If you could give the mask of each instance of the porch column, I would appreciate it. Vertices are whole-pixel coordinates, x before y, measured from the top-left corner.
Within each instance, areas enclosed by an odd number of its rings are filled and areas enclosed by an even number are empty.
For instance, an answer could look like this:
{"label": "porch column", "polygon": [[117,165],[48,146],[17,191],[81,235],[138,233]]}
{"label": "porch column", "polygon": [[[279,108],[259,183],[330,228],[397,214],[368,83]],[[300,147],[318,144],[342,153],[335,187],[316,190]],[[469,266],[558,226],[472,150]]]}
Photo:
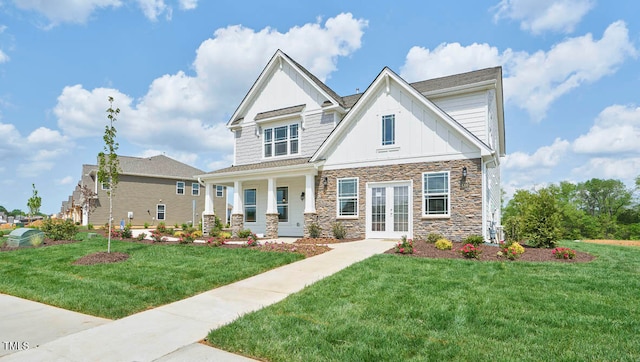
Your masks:
{"label": "porch column", "polygon": [[205,209],[202,215],[202,230],[204,235],[209,235],[210,230],[212,229],[215,224],[215,214],[213,198],[213,184],[208,182],[205,185]]}
{"label": "porch column", "polygon": [[315,203],[315,176],[312,174],[306,174],[305,177],[305,197],[304,220],[304,237],[310,237],[309,226],[317,221],[317,215]]}
{"label": "porch column", "polygon": [[266,224],[265,231],[265,237],[267,238],[274,239],[278,237],[278,216],[276,196],[277,196],[276,181],[273,177],[268,177],[267,198],[267,209],[265,215]]}
{"label": "porch column", "polygon": [[244,227],[243,223],[244,219],[243,202],[243,198],[242,181],[234,181],[234,203],[232,211],[231,220],[231,227],[233,235],[237,236],[238,231],[242,230]]}

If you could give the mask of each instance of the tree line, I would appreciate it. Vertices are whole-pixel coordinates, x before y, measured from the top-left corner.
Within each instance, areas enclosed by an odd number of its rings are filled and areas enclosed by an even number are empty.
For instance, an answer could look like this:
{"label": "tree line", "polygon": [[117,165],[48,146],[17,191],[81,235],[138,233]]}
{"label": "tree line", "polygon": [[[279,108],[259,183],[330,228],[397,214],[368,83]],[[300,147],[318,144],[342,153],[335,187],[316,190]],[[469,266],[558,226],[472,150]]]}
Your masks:
{"label": "tree line", "polygon": [[640,176],[637,176],[634,188],[627,188],[621,180],[609,179],[604,180],[596,178],[576,184],[565,181],[534,190],[517,190],[514,195],[502,209],[502,222],[507,240],[519,241],[540,238],[544,240],[579,239],[603,239],[640,240],[640,201],[636,194],[640,189]]}

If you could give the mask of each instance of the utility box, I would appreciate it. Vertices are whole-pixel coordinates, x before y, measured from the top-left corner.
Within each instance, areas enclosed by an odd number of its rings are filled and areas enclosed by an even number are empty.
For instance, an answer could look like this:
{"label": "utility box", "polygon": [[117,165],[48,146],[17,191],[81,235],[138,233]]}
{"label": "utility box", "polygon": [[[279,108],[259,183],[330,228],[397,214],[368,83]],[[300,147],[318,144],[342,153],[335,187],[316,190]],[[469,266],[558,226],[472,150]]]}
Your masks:
{"label": "utility box", "polygon": [[36,229],[26,228],[19,228],[14,230],[9,234],[7,244],[10,247],[37,246],[43,243],[45,236],[44,232]]}

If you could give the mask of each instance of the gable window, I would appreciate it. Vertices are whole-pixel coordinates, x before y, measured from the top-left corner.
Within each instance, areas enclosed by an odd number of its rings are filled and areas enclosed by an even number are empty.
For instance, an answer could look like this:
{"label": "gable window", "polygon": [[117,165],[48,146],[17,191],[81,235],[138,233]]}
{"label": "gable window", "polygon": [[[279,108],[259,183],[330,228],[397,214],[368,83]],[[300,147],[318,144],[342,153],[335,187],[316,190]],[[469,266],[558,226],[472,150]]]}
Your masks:
{"label": "gable window", "polygon": [[224,193],[224,186],[218,185],[216,185],[216,197],[223,197]]}
{"label": "gable window", "polygon": [[391,115],[384,115],[382,118],[382,145],[395,145],[395,115]]}
{"label": "gable window", "polygon": [[276,193],[277,201],[277,206],[279,222],[288,222],[288,187],[277,187]]}
{"label": "gable window", "polygon": [[343,178],[337,180],[338,194],[338,216],[343,217],[358,216],[358,178]]}
{"label": "gable window", "polygon": [[270,128],[265,128],[263,132],[264,136],[264,156],[265,158],[277,156],[292,155],[299,153],[299,128],[298,124],[288,125]]}
{"label": "gable window", "polygon": [[199,186],[201,186],[197,183],[192,183],[192,196],[199,196]]}
{"label": "gable window", "polygon": [[163,204],[159,204],[157,205],[156,214],[156,219],[159,220],[165,220],[165,214],[166,206]]}
{"label": "gable window", "polygon": [[437,173],[423,173],[423,216],[448,216],[450,212],[450,197],[449,176],[449,172],[441,172]]}
{"label": "gable window", "polygon": [[180,195],[184,195],[185,191],[185,182],[178,181],[177,183],[176,181],[176,194]]}
{"label": "gable window", "polygon": [[256,189],[244,189],[244,206],[245,222],[256,222]]}

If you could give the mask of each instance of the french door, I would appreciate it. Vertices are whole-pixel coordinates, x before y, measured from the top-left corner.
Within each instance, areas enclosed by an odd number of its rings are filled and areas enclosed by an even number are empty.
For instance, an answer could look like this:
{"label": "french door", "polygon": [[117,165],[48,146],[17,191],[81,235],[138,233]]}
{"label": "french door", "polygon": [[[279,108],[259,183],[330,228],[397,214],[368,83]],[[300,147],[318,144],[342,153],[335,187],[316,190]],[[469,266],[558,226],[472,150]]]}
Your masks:
{"label": "french door", "polygon": [[398,239],[404,235],[410,238],[412,234],[412,207],[411,182],[392,182],[388,183],[373,183],[367,184],[367,238],[391,238]]}

